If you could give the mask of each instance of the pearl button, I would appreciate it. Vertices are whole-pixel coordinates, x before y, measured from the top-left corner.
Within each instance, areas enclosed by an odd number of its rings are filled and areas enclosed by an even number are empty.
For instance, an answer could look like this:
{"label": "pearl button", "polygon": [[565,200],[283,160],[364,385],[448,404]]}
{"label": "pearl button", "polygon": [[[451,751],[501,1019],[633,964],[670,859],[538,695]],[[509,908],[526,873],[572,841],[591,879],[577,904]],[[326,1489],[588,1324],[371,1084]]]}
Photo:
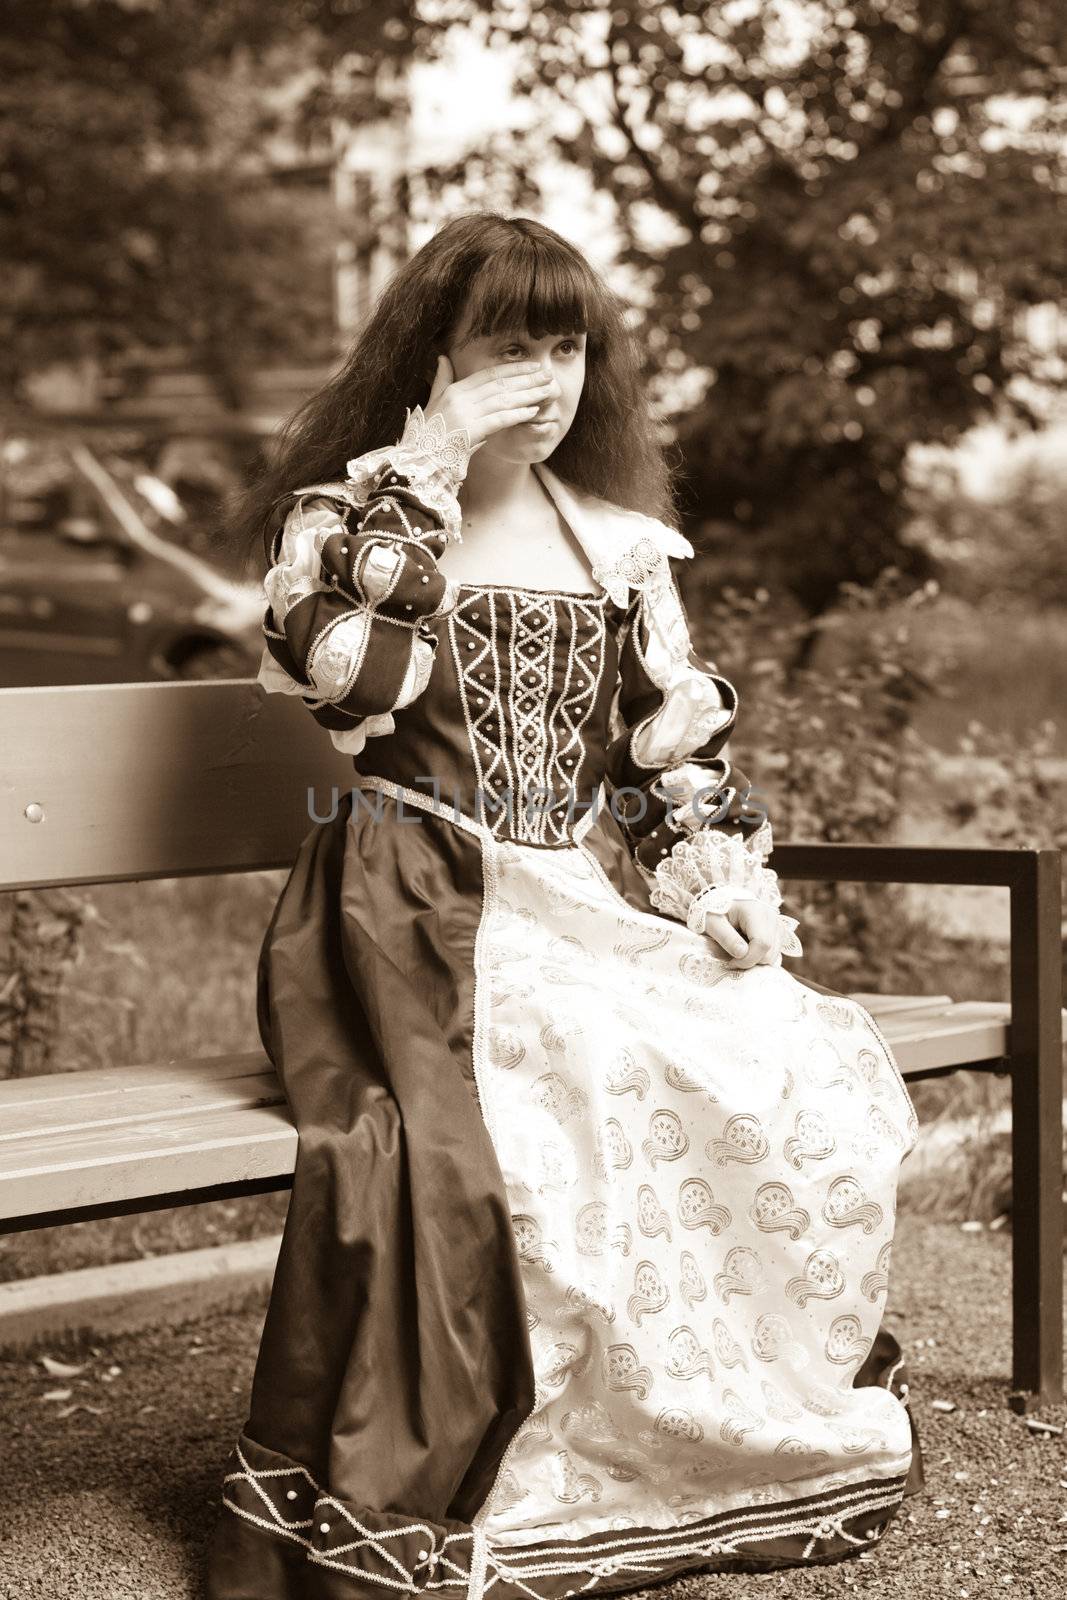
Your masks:
{"label": "pearl button", "polygon": [[418,1552],[417,1558],[419,1561],[428,1559],[429,1553],[427,1550],[422,1550]]}
{"label": "pearl button", "polygon": [[467,646],[468,650],[473,650],[475,647],[475,643],[472,641],[468,641]]}
{"label": "pearl button", "polygon": [[330,1524],[326,1522],[321,1522],[318,1529],[324,1534],[330,1532]]}
{"label": "pearl button", "polygon": [[486,677],[486,672],[479,672],[478,677],[480,681],[485,681]]}
{"label": "pearl button", "polygon": [[348,553],[348,548],[345,544],[340,547],[340,553],[347,555]]}
{"label": "pearl button", "polygon": [[297,1490],[289,1489],[286,1495],[287,1499],[292,1500],[297,1498]]}
{"label": "pearl button", "polygon": [[420,582],[425,585],[429,583],[429,579],[428,575],[422,575]]}
{"label": "pearl button", "polygon": [[417,537],[422,536],[424,530],[420,527],[415,527],[413,530],[413,534]]}
{"label": "pearl button", "polygon": [[472,620],[478,620],[479,613],[475,611],[471,611],[471,616]]}

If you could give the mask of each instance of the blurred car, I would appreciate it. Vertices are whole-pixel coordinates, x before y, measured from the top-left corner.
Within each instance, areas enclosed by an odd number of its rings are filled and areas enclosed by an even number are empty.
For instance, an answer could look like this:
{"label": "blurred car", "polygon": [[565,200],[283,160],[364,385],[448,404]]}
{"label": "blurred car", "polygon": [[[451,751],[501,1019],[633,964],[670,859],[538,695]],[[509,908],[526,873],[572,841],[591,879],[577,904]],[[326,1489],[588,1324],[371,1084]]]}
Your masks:
{"label": "blurred car", "polygon": [[120,459],[97,452],[79,440],[7,436],[2,451],[3,493],[0,502],[0,687],[256,676],[262,648],[261,624],[265,602],[258,585],[234,580],[164,531],[181,523],[183,510],[167,485]]}

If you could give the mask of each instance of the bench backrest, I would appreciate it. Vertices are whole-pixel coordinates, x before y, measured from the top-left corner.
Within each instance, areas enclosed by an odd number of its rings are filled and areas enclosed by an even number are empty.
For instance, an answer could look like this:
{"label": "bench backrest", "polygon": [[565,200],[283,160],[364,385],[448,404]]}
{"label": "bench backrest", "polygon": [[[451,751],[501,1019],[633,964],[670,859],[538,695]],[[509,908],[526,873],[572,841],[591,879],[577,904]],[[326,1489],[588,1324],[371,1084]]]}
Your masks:
{"label": "bench backrest", "polygon": [[289,867],[315,818],[330,812],[333,786],[343,794],[356,778],[352,758],[338,752],[297,696],[269,695],[253,680],[0,689],[0,890]]}

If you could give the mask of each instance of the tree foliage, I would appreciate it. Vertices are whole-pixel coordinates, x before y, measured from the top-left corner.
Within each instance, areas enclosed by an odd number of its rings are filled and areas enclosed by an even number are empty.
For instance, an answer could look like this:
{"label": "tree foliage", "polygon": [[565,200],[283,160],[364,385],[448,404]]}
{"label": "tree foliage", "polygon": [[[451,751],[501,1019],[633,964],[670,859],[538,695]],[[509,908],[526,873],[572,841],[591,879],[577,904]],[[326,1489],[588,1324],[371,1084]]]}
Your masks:
{"label": "tree foliage", "polygon": [[299,205],[287,207],[262,183],[262,144],[284,124],[299,137],[322,133],[339,110],[357,119],[376,112],[376,68],[386,56],[408,50],[409,24],[405,0],[156,0],[7,0],[0,46],[0,345],[8,385],[48,362],[82,355],[105,356],[132,346],[180,343],[226,387],[246,361],[262,353],[288,354],[308,335],[308,249]]}
{"label": "tree foliage", "polygon": [[[1040,359],[1020,335],[1018,315],[1035,302],[1063,301],[1066,284],[1067,15],[1060,0],[751,0],[537,0],[456,0],[442,15],[472,21],[492,43],[518,45],[524,64],[519,90],[540,102],[554,151],[585,169],[614,202],[624,262],[647,301],[641,330],[653,369],[698,379],[695,401],[675,419],[688,517],[717,538],[737,577],[783,581],[814,612],[830,602],[842,577],[867,583],[890,561],[920,577],[929,569],[922,547],[904,542],[903,458],[912,440],[948,442],[997,403],[1027,409],[1012,379],[1036,373]],[[512,151],[516,184],[528,195],[532,146],[528,139]]]}
{"label": "tree foliage", "polygon": [[1067,561],[1064,550],[1064,531],[1067,526],[1067,462],[1063,454],[1067,428],[1046,436],[1055,447],[1042,453],[1026,449],[1022,438],[1011,451],[1002,450],[995,484],[983,496],[970,491],[958,460],[948,456],[930,463],[914,491],[915,514],[909,536],[937,555],[946,587],[971,602],[1024,605],[1039,596],[1043,607],[1067,610]]}

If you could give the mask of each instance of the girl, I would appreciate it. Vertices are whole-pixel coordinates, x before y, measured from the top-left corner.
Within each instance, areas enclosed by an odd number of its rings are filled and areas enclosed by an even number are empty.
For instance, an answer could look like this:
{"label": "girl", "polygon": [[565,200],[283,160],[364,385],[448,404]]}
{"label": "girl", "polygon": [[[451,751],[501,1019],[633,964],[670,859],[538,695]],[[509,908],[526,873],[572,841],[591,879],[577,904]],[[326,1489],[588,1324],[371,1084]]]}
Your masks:
{"label": "girl", "polygon": [[770,869],[771,823],[725,749],[738,712],[736,688],[693,651],[671,561],[694,553],[671,519],[669,487],[620,306],[580,253],[534,220],[477,213],[450,221],[391,281],[341,373],[294,419],[267,480],[248,495],[243,527],[266,546],[263,688],[296,695],[355,763],[354,788],[306,836],[264,936],[258,975],[259,1025],[300,1134],[293,1189],[245,1425],[232,1453],[208,1560],[207,1600],[359,1600],[396,1591],[519,1600],[632,1590],[689,1572],[812,1564],[872,1547],[923,1477],[896,1340],[882,1329],[899,1166],[918,1136],[914,1110],[889,1048],[864,1008],[783,968],[801,950]]}

